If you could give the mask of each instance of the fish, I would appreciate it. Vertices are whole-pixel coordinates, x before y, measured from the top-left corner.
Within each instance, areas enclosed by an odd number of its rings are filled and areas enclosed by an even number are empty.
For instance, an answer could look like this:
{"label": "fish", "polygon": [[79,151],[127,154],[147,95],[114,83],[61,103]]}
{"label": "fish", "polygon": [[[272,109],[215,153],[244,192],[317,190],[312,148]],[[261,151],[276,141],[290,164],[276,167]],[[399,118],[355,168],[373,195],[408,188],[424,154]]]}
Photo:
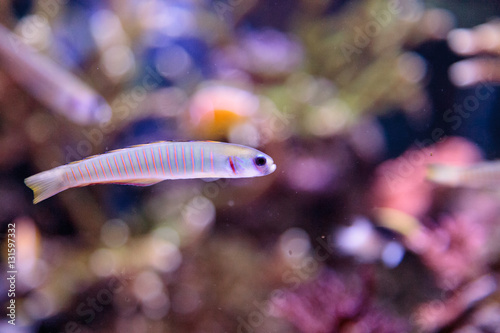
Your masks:
{"label": "fish", "polygon": [[467,166],[460,166],[441,164],[432,164],[427,166],[427,179],[435,183],[452,187],[485,188],[487,188],[500,185],[500,161],[493,161],[491,162],[483,162],[474,164]]}
{"label": "fish", "polygon": [[21,39],[0,24],[0,66],[11,78],[52,111],[56,112],[80,125],[88,125],[106,123],[111,119],[112,109],[103,97],[82,80],[47,57],[39,53],[33,48],[23,43]]}
{"label": "fish", "polygon": [[160,141],[111,151],[50,169],[26,178],[25,183],[34,193],[34,205],[67,189],[96,184],[116,184],[145,186],[152,185],[165,180],[181,179],[232,178],[243,178],[264,176],[273,173],[276,169],[276,165],[271,157],[256,149],[240,145],[228,143],[211,141],[194,141],[188,142]]}

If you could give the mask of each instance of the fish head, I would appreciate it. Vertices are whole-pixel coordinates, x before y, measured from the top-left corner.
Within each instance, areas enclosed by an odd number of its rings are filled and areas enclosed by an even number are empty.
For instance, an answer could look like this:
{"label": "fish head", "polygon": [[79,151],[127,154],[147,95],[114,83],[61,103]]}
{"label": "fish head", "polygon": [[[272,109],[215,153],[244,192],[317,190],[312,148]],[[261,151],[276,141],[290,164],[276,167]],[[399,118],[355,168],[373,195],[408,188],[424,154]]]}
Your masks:
{"label": "fish head", "polygon": [[255,149],[248,148],[244,154],[239,154],[228,158],[228,166],[231,171],[238,177],[255,177],[264,176],[273,173],[276,169],[276,165],[273,160],[270,156],[259,151]]}

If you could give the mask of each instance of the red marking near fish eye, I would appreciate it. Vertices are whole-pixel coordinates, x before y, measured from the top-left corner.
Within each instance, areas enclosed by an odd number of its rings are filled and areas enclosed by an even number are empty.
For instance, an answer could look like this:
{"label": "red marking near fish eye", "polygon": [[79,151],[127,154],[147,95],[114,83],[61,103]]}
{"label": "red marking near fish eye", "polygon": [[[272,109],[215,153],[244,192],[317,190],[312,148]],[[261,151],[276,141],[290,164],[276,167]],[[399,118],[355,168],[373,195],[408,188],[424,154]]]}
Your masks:
{"label": "red marking near fish eye", "polygon": [[151,174],[149,167],[149,166],[146,155],[145,150],[143,150],[143,153],[146,165],[147,166],[148,174]]}
{"label": "red marking near fish eye", "polygon": [[99,178],[99,176],[95,165],[93,161],[91,163],[93,167],[97,177],[98,180]]}
{"label": "red marking near fish eye", "polygon": [[182,146],[182,155],[184,170],[184,174],[186,174],[186,166],[185,157],[185,153],[184,155],[185,151],[184,146]]}
{"label": "red marking near fish eye", "polygon": [[112,177],[114,177],[114,173],[113,172],[110,164],[109,159],[110,158],[106,157],[106,161],[110,170],[111,176]]}
{"label": "red marking near fish eye", "polygon": [[138,158],[138,154],[136,150],[135,152],[136,156],[139,168],[140,168],[141,175],[143,175],[143,172],[139,157]]}
{"label": "red marking near fish eye", "polygon": [[120,177],[121,177],[121,173],[119,169],[118,162],[117,164],[116,156],[112,156],[114,157],[115,166],[116,165],[119,176]]}
{"label": "red marking near fish eye", "polygon": [[177,159],[177,154],[176,147],[174,144],[174,158],[176,166],[177,172],[179,172],[178,164]]}
{"label": "red marking near fish eye", "polygon": [[214,152],[210,151],[210,155],[211,167],[211,171],[214,172],[214,166],[213,157],[213,153]]}
{"label": "red marking near fish eye", "polygon": [[99,161],[101,168],[103,172],[104,177],[106,178],[107,177],[105,171],[105,170],[100,159],[99,160]]}
{"label": "red marking near fish eye", "polygon": [[130,152],[128,152],[128,155],[129,161],[131,165],[134,175],[134,176],[136,175],[132,160],[130,154]]}
{"label": "red marking near fish eye", "polygon": [[127,176],[128,176],[128,172],[126,168],[126,165],[124,161],[123,154],[120,154],[120,155],[122,162],[126,175]]}
{"label": "red marking near fish eye", "polygon": [[173,177],[173,173],[171,167],[169,155],[169,149],[167,145],[166,147],[167,155],[167,159],[170,172]]}
{"label": "red marking near fish eye", "polygon": [[92,178],[89,170],[86,163],[84,164],[89,176],[90,181],[92,181]]}
{"label": "red marking near fish eye", "polygon": [[201,172],[204,172],[204,163],[203,158],[204,160],[203,152],[203,148],[201,148]]}
{"label": "red marking near fish eye", "polygon": [[161,150],[161,147],[158,147],[158,151],[160,159],[160,163],[162,168],[162,172],[163,176],[165,174],[163,162]]}
{"label": "red marking near fish eye", "polygon": [[74,177],[75,181],[77,181],[76,175],[72,167],[71,166],[71,170]]}
{"label": "red marking near fish eye", "polygon": [[156,175],[158,174],[155,161],[154,156],[153,148],[151,148],[152,161],[153,163]]}
{"label": "red marking near fish eye", "polygon": [[77,166],[78,169],[82,178],[82,180],[85,180],[82,172],[79,166]]}
{"label": "red marking near fish eye", "polygon": [[191,153],[192,167],[193,173],[195,170],[195,165],[193,153],[193,148],[194,147],[190,146]]}
{"label": "red marking near fish eye", "polygon": [[229,160],[230,166],[234,174],[236,174],[236,171],[234,163],[232,157],[229,157]]}

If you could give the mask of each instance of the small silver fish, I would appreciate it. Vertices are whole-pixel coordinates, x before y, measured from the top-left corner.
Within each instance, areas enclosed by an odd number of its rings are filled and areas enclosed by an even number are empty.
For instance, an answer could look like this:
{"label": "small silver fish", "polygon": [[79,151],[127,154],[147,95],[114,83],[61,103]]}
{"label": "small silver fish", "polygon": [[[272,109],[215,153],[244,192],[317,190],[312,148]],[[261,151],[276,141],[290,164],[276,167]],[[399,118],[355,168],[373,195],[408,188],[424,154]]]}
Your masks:
{"label": "small silver fish", "polygon": [[458,166],[439,164],[432,164],[427,167],[427,179],[436,183],[456,187],[460,186],[474,188],[486,188],[500,185],[500,161],[496,161],[492,162],[484,162],[475,164],[468,166]]}
{"label": "small silver fish", "polygon": [[15,81],[48,108],[79,124],[86,125],[107,122],[111,117],[111,109],[103,97],[74,75],[21,41],[17,36],[0,24],[0,66]]}
{"label": "small silver fish", "polygon": [[204,141],[202,142],[158,142],[111,151],[104,154],[92,156],[88,158],[39,173],[25,179],[25,184],[33,190],[35,204],[69,188],[108,183],[146,186],[170,179],[217,178],[238,178],[255,177],[267,175],[275,171],[276,165],[271,157],[255,149],[240,145],[218,142]]}

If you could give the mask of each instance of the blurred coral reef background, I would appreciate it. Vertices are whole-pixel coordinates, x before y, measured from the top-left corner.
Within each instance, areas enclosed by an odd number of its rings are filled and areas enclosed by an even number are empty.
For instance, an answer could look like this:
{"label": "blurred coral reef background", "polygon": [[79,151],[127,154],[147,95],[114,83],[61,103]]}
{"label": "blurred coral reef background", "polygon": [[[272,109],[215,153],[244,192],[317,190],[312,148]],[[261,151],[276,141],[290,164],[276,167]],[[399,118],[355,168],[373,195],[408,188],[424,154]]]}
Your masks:
{"label": "blurred coral reef background", "polygon": [[[0,2],[0,23],[6,27],[0,49],[0,213],[1,241],[0,302],[5,310],[10,303],[7,245],[8,225],[15,225],[16,255],[15,326],[9,324],[8,308],[0,320],[0,332],[391,332],[500,332],[500,188],[449,188],[426,181],[427,164],[467,165],[500,157],[500,20],[500,4],[494,1],[344,0],[305,1],[225,0],[147,0],[143,1],[9,0]],[[263,178],[208,181],[198,180],[166,181],[151,187],[100,185],[68,190],[34,206],[31,193],[22,180],[32,174],[113,149],[161,140],[216,140],[253,146],[272,156],[278,167],[276,173]],[[69,73],[83,82],[73,85]],[[19,64],[25,57],[31,66]]]}

